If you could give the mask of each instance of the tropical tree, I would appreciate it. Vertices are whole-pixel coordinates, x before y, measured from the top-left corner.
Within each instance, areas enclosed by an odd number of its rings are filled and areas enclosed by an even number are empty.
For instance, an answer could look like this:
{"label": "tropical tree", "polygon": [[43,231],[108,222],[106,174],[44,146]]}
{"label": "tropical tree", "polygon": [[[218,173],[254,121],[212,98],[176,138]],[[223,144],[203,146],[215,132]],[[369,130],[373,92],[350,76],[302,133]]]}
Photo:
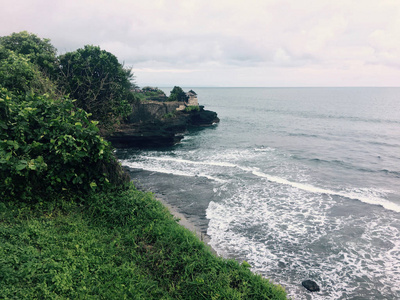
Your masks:
{"label": "tropical tree", "polygon": [[57,95],[55,84],[46,76],[40,71],[39,67],[30,61],[28,56],[16,53],[15,52],[0,46],[0,86],[6,88],[10,91],[20,94],[24,94],[29,91],[43,94],[44,92],[53,96]]}
{"label": "tropical tree", "polygon": [[39,95],[31,93],[24,95],[18,95],[0,87],[0,199],[14,201],[20,199],[27,201],[39,198],[50,199],[66,194],[70,196],[93,189],[107,188],[109,182],[115,181],[120,183],[124,176],[113,156],[110,144],[101,138],[98,133],[97,122],[89,119],[89,114],[83,110],[75,108],[72,100],[66,98],[54,100],[47,95]]}
{"label": "tropical tree", "polygon": [[102,50],[97,46],[87,45],[82,48],[75,51],[67,53],[59,57],[60,69],[61,76],[59,80],[60,85],[64,92],[70,95],[71,98],[77,99],[76,106],[79,107],[92,114],[92,118],[98,120],[103,128],[110,128],[121,117],[128,115],[131,111],[130,103],[135,99],[131,91],[134,85],[131,81],[133,74],[130,69],[125,68],[120,64],[115,56],[109,52]]}
{"label": "tropical tree", "polygon": [[181,87],[177,86],[174,86],[174,87],[170,93],[170,95],[168,99],[168,101],[185,101],[185,103],[188,99],[188,97]]}
{"label": "tropical tree", "polygon": [[14,33],[8,36],[0,37],[0,45],[9,50],[13,51],[14,53],[23,55],[28,58],[31,62],[39,67],[40,71],[44,72],[46,76],[53,77],[57,73],[58,69],[56,51],[55,47],[51,44],[49,39],[42,39],[37,36],[26,31],[23,31],[18,33]]}

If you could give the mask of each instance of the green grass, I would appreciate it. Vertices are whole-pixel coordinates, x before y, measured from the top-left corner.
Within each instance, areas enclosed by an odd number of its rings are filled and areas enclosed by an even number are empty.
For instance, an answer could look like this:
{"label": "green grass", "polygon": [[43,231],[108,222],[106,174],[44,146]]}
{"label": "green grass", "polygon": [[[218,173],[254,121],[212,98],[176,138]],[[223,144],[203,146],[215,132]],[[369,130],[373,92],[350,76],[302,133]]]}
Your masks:
{"label": "green grass", "polygon": [[191,232],[179,225],[162,204],[154,199],[153,194],[137,191],[132,185],[128,190],[101,193],[90,196],[81,204],[63,201],[59,202],[45,202],[32,205],[22,203],[0,202],[0,298],[9,299],[217,299],[287,299],[284,289],[255,274],[251,273],[246,264],[241,265],[232,260],[227,260],[217,257]]}
{"label": "green grass", "polygon": [[199,106],[191,105],[193,106],[189,106],[185,107],[185,110],[183,111],[187,112],[196,111],[200,111],[200,107]]}
{"label": "green grass", "polygon": [[170,112],[166,114],[163,116],[163,119],[170,119],[176,117],[176,112]]}
{"label": "green grass", "polygon": [[162,91],[146,91],[141,93],[136,93],[135,91],[134,95],[141,101],[165,101],[168,99]]}

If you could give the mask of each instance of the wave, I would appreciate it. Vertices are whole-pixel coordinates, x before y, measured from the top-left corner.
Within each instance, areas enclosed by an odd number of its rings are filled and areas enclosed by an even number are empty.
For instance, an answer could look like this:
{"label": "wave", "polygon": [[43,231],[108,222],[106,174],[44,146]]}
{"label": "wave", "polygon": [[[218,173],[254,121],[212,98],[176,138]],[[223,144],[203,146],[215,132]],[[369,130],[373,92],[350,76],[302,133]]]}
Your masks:
{"label": "wave", "polygon": [[383,208],[397,212],[400,212],[400,205],[379,197],[362,195],[358,193],[354,192],[347,192],[335,191],[323,188],[316,187],[311,185],[302,183],[294,182],[279,177],[273,176],[253,169],[252,173],[257,176],[265,178],[269,181],[277,183],[291,186],[304,191],[334,196],[339,196],[344,197],[349,199],[358,200],[365,203],[369,204],[382,206]]}
{"label": "wave", "polygon": [[298,133],[288,132],[287,134],[288,136],[303,137],[311,138],[326,139],[328,140],[330,138],[326,137],[322,137],[318,135],[314,134]]}
{"label": "wave", "polygon": [[[293,132],[292,128],[284,129],[280,128],[274,131],[285,136],[299,138],[307,138],[312,139],[315,141],[343,142],[346,139],[350,140],[350,142],[359,145],[363,145],[382,146],[388,148],[399,148],[400,146],[397,140],[393,139],[392,136],[381,132],[379,132],[379,139],[377,141],[377,136],[375,132],[369,134],[365,134],[361,137],[356,137],[353,135],[345,136],[341,134],[328,132],[307,133],[303,132]],[[381,140],[385,140],[384,142],[380,141]]]}
{"label": "wave", "polygon": [[400,171],[391,170],[385,169],[372,169],[364,167],[358,167],[350,163],[347,163],[341,160],[327,160],[316,158],[303,158],[297,155],[293,155],[292,158],[296,160],[303,161],[309,161],[313,163],[320,163],[329,165],[333,165],[342,167],[346,169],[356,170],[357,171],[369,173],[381,173],[392,176],[398,178],[400,178]]}
{"label": "wave", "polygon": [[[370,195],[366,195],[351,191],[336,191],[324,188],[317,187],[309,184],[301,183],[292,181],[279,177],[261,172],[258,168],[246,167],[231,163],[222,161],[196,161],[166,157],[146,157],[144,159],[162,161],[168,161],[185,164],[225,167],[232,168],[236,168],[248,173],[251,173],[258,177],[267,179],[268,181],[290,186],[310,193],[323,194],[333,196],[338,196],[363,202],[368,204],[382,206],[383,208],[397,212],[400,212],[400,205],[397,204],[383,198]],[[120,162],[128,167],[144,169],[145,170],[182,176],[199,177],[204,177],[211,180],[222,183],[227,181],[205,174],[198,174],[181,171],[174,169],[166,169],[158,167],[124,161]],[[337,163],[341,163],[339,160]]]}
{"label": "wave", "polygon": [[[373,290],[377,281],[387,284],[399,282],[398,271],[400,267],[398,256],[400,248],[398,227],[391,225],[397,222],[389,218],[381,221],[379,213],[365,219],[363,211],[348,218],[334,214],[326,214],[330,207],[336,207],[336,202],[330,197],[324,197],[320,194],[308,198],[306,192],[293,189],[284,197],[275,197],[277,191],[271,191],[267,200],[263,186],[258,188],[245,186],[238,189],[236,193],[220,202],[210,202],[206,214],[209,224],[207,233],[211,236],[211,244],[220,255],[247,261],[255,272],[279,282],[284,282],[292,298],[303,298],[304,291],[298,288],[298,279],[306,274],[324,283],[325,296],[315,298],[322,299],[328,297],[332,299],[342,298],[346,295],[356,295],[357,284],[354,284],[354,279],[363,278],[363,283]],[[395,288],[388,293],[399,294],[399,290]],[[310,263],[310,255],[314,259]],[[336,283],[340,281],[340,288]]]}
{"label": "wave", "polygon": [[257,152],[272,152],[276,150],[276,149],[269,147],[264,147],[266,148],[262,147],[258,147],[260,148],[254,148],[254,151]]}
{"label": "wave", "polygon": [[396,171],[386,170],[388,169],[383,169],[379,171],[386,174],[392,175],[398,178],[400,178],[400,172]]}
{"label": "wave", "polygon": [[370,140],[365,142],[372,145],[382,146],[387,147],[396,148],[400,147],[400,144],[396,143],[395,143],[382,142],[374,140]]}
{"label": "wave", "polygon": [[225,167],[236,167],[236,165],[231,163],[226,162],[222,162],[208,161],[210,162],[195,161],[180,159],[171,158],[159,157],[145,157],[143,158],[148,159],[162,161],[171,161],[181,163],[191,164],[198,165],[207,165]]}
{"label": "wave", "polygon": [[126,161],[122,160],[121,163],[124,166],[131,168],[140,169],[148,171],[166,174],[170,174],[178,176],[195,177],[203,177],[208,179],[214,181],[221,183],[225,183],[226,181],[222,179],[207,175],[208,174],[196,173],[192,173],[181,171],[174,169],[170,169],[162,168],[157,166],[143,165],[139,163]]}
{"label": "wave", "polygon": [[[338,115],[319,113],[315,111],[298,111],[279,109],[260,109],[267,113],[271,113],[275,114],[291,116],[308,119],[312,119],[335,120],[343,120],[353,122],[373,123],[380,124],[400,124],[400,120],[393,119],[373,118],[354,116]],[[245,107],[242,108],[245,109]]]}

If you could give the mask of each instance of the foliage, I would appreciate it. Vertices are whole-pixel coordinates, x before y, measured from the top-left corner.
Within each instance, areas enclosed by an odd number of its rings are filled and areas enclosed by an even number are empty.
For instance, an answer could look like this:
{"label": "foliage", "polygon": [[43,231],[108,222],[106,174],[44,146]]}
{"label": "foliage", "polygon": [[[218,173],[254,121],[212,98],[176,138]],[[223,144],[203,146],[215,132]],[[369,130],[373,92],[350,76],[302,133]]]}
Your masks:
{"label": "foliage", "polygon": [[168,99],[168,101],[175,101],[186,102],[188,101],[188,97],[181,87],[177,86],[174,86],[174,87],[170,93],[170,95]]}
{"label": "foliage", "polygon": [[[85,299],[89,298],[122,299],[285,299],[285,291],[262,277],[251,273],[248,265],[217,257],[192,233],[178,224],[162,204],[150,194],[137,191],[132,184],[126,185],[123,171],[115,160],[110,145],[100,137],[97,122],[90,119],[91,114],[81,108],[87,109],[106,126],[129,111],[129,103],[135,97],[130,93],[132,72],[124,69],[113,55],[97,47],[89,46],[60,57],[62,75],[60,85],[77,100],[62,97],[54,98],[55,90],[45,73],[51,70],[53,49],[48,40],[42,40],[25,32],[0,39],[0,148],[0,297],[7,299]],[[181,89],[177,86],[173,95],[179,97]]]}
{"label": "foliage", "polygon": [[164,92],[160,89],[156,87],[154,87],[146,86],[142,88],[142,91],[145,92],[154,92],[160,94],[164,94]]}
{"label": "foliage", "polygon": [[92,114],[92,118],[99,121],[102,127],[109,127],[116,123],[120,117],[126,116],[132,111],[129,103],[135,100],[131,90],[134,87],[131,81],[133,74],[130,69],[125,69],[118,61],[116,57],[112,54],[95,46],[86,45],[83,49],[79,49],[73,52],[67,53],[59,57],[61,74],[60,80],[60,85],[65,92],[73,99],[77,99],[76,106]]}
{"label": "foliage", "polygon": [[163,119],[170,119],[176,117],[176,112],[170,112],[166,114],[163,116]]}
{"label": "foliage", "polygon": [[241,265],[234,261],[214,256],[206,246],[192,233],[178,224],[162,204],[149,193],[139,192],[132,185],[130,189],[120,192],[101,192],[88,198],[83,207],[70,202],[53,206],[48,203],[44,206],[28,207],[24,203],[0,202],[0,284],[0,295],[6,298],[30,299],[34,298],[47,299],[61,298],[150,299],[286,299],[286,294],[283,288],[272,283],[258,275],[252,274],[247,265]]}
{"label": "foliage", "polygon": [[58,68],[56,55],[56,51],[55,47],[51,44],[49,39],[42,39],[35,35],[31,34],[26,31],[23,31],[18,33],[14,33],[8,36],[0,37],[0,45],[9,50],[13,51],[14,53],[26,56],[33,64],[38,66],[41,72],[45,72],[46,76],[53,77],[57,72]]}
{"label": "foliage", "polygon": [[189,106],[185,107],[184,111],[187,112],[196,111],[200,111],[200,107],[195,105],[191,105],[193,106]]}
{"label": "foliage", "polygon": [[111,229],[100,225],[95,225],[80,209],[77,205],[70,205],[67,212],[59,208],[51,209],[46,205],[28,209],[19,203],[0,203],[0,266],[0,298],[7,299],[160,299],[168,295],[157,286],[157,282],[148,277],[144,269],[138,266],[133,246],[126,245],[134,243],[133,237],[128,227]]}
{"label": "foliage", "polygon": [[68,99],[55,101],[46,96],[31,94],[24,96],[16,96],[10,93],[5,89],[0,89],[0,196],[9,199],[29,201],[35,198],[55,196],[59,193],[76,193],[83,192],[91,189],[104,187],[107,183],[108,179],[102,171],[104,163],[111,161],[113,156],[109,144],[100,137],[95,122],[89,120],[89,114],[81,109],[75,109],[72,101]]}
{"label": "foliage", "polygon": [[48,93],[56,97],[56,87],[39,69],[36,65],[31,62],[27,56],[19,54],[0,46],[0,86],[7,88],[10,91],[17,93],[24,94],[29,91],[32,91],[38,93]]}
{"label": "foliage", "polygon": [[167,99],[167,97],[164,92],[160,89],[156,87],[152,87],[146,86],[147,87],[143,87],[140,91],[135,93],[141,101],[166,101]]}

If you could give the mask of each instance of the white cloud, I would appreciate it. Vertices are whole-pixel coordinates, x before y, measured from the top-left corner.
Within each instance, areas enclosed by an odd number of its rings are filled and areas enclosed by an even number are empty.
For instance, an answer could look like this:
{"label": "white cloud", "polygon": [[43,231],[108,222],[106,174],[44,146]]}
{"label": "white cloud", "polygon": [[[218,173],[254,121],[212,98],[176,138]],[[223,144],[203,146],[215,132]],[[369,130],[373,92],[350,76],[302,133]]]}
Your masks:
{"label": "white cloud", "polygon": [[399,85],[391,78],[400,78],[400,2],[396,0],[365,0],[361,1],[347,0],[300,0],[235,0],[117,0],[113,1],[99,0],[60,1],[44,0],[3,0],[0,24],[0,35],[7,35],[15,31],[26,30],[50,39],[60,52],[72,51],[87,44],[99,45],[114,54],[128,66],[133,66],[139,83],[151,84],[154,79],[155,85],[175,80],[194,84],[215,85],[290,85]]}

